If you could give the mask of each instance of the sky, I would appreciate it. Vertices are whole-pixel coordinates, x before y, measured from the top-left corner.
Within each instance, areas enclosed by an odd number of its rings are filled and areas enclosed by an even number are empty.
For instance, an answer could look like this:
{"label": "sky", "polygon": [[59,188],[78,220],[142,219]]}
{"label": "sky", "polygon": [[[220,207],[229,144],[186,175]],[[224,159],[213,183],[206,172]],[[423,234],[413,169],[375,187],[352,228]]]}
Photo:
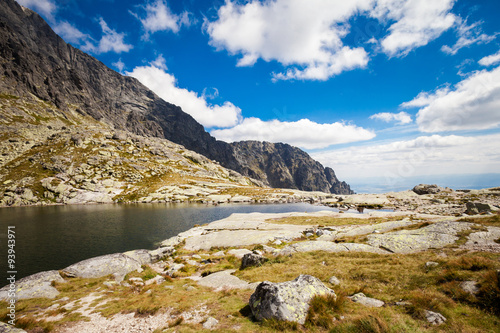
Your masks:
{"label": "sky", "polygon": [[500,184],[500,1],[492,0],[247,0],[146,0],[16,0],[21,4],[38,12],[65,41],[95,57],[114,70],[137,79],[167,101],[180,106],[218,139],[226,141],[257,140],[287,143],[301,148],[325,166],[332,167],[340,179],[355,185],[354,190],[360,192],[371,190],[375,192],[402,188],[431,180],[444,186],[494,187]]}

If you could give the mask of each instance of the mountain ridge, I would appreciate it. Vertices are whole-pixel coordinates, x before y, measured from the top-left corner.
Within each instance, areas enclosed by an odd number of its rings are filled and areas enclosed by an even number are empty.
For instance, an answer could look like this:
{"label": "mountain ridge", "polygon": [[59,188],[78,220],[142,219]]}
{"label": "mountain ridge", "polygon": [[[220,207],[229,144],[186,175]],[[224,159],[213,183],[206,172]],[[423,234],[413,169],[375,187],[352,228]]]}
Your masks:
{"label": "mountain ridge", "polygon": [[[122,75],[107,67],[100,61],[64,42],[38,14],[17,4],[14,0],[4,0],[0,6],[0,61],[2,62],[3,78],[0,82],[1,90],[29,99],[31,94],[45,101],[52,103],[64,112],[77,113],[110,125],[117,130],[124,130],[141,136],[165,138],[218,162],[223,166],[250,177],[255,176],[266,184],[274,187],[281,186],[294,189],[314,191],[324,191],[340,194],[348,194],[353,193],[345,182],[340,182],[331,168],[325,168],[300,149],[285,144],[265,143],[268,148],[264,157],[257,154],[248,154],[248,147],[256,146],[252,142],[229,143],[216,140],[193,117],[186,113],[179,107],[165,101],[134,78]],[[262,165],[262,161],[271,161],[275,169]],[[247,161],[242,161],[241,156],[246,156]]]}

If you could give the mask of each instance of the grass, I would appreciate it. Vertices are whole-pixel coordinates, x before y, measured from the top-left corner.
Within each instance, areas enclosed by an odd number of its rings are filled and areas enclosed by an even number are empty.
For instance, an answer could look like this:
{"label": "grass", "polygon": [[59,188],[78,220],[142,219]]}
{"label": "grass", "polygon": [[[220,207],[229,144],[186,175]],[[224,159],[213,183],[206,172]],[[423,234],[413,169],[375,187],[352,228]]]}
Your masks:
{"label": "grass", "polygon": [[482,217],[466,217],[459,220],[459,221],[470,222],[480,224],[484,226],[493,226],[500,227],[500,212],[495,213],[497,214],[490,215],[486,215]]}
{"label": "grass", "polygon": [[[324,332],[494,332],[493,328],[499,326],[498,307],[500,294],[496,270],[500,268],[499,255],[488,253],[469,253],[452,249],[434,250],[412,254],[384,255],[364,253],[327,253],[323,252],[299,253],[289,257],[267,257],[271,260],[258,267],[249,267],[234,274],[249,282],[264,281],[280,282],[294,279],[300,274],[310,274],[322,280],[327,286],[331,286],[327,281],[334,274],[342,283],[333,287],[338,297],[315,297],[312,301],[305,325],[269,320],[262,323],[254,322],[248,307],[248,300],[252,292],[248,290],[226,290],[215,292],[182,277],[189,274],[240,267],[240,260],[232,256],[218,257],[212,255],[220,249],[205,251],[187,251],[182,249],[173,258],[183,263],[180,257],[198,254],[213,260],[212,264],[188,267],[186,272],[179,272],[180,276],[166,281],[162,284],[131,288],[117,285],[111,291],[101,284],[111,278],[91,279],[71,279],[66,283],[56,283],[55,286],[61,293],[56,300],[37,299],[33,300],[20,300],[18,304],[19,313],[27,316],[18,324],[29,329],[40,326],[47,331],[55,329],[64,322],[84,319],[72,310],[65,311],[55,310],[54,314],[61,313],[65,316],[63,320],[51,323],[37,322],[42,312],[56,302],[63,305],[92,293],[100,293],[101,297],[94,305],[107,299],[107,303],[98,306],[95,310],[107,318],[119,313],[133,313],[137,316],[148,316],[169,310],[175,317],[157,332],[195,332],[201,330],[201,324],[188,324],[182,318],[182,314],[202,305],[207,307],[211,316],[216,316],[219,321],[217,331],[272,332],[279,330],[285,332],[301,331]],[[345,297],[360,291],[387,303],[387,307],[372,309],[352,302]],[[424,319],[424,309],[441,313],[449,320],[439,327],[431,327]],[[470,280],[478,281],[480,291],[476,297],[460,292],[460,282]],[[133,272],[126,277],[138,276],[147,279],[156,274],[146,265],[141,273]],[[0,303],[0,319],[4,319],[7,313],[5,303]],[[429,261],[439,262],[437,267],[428,270],[424,264]],[[408,302],[406,306],[394,306],[400,299]],[[69,297],[67,301],[58,301],[63,297]],[[440,257],[441,251],[447,255]]]}
{"label": "grass", "polygon": [[386,222],[397,221],[403,220],[406,216],[401,216],[378,218],[346,218],[342,217],[322,216],[310,216],[306,217],[302,216],[294,216],[290,217],[275,219],[269,219],[265,221],[267,222],[277,224],[307,225],[332,226],[357,225],[374,224]]}

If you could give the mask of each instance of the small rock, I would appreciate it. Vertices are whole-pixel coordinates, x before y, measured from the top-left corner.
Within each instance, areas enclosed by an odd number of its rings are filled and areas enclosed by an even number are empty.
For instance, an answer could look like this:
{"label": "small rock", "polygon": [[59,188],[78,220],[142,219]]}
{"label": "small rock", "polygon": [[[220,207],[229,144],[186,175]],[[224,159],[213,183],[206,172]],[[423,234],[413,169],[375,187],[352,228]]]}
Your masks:
{"label": "small rock", "polygon": [[153,278],[146,281],[145,284],[146,285],[150,285],[154,283],[158,285],[163,283],[164,281],[165,283],[165,278],[163,276],[159,275],[158,275]]}
{"label": "small rock", "polygon": [[472,295],[473,295],[477,294],[479,290],[478,283],[475,281],[463,281],[460,285],[460,286],[462,289],[464,291]]}
{"label": "small rock", "polygon": [[144,286],[144,282],[142,278],[136,277],[132,277],[134,278],[129,278],[129,282],[133,284],[131,285],[138,286]]}
{"label": "small rock", "polygon": [[310,232],[306,233],[305,236],[309,238],[310,237],[314,236],[314,234]]}
{"label": "small rock", "polygon": [[316,231],[316,235],[318,236],[322,236],[324,233],[325,232],[321,229],[319,229]]}
{"label": "small rock", "polygon": [[446,319],[442,314],[426,310],[425,311],[425,316],[427,321],[433,325],[439,325],[447,321],[446,320]]}
{"label": "small rock", "polygon": [[226,256],[225,255],[224,251],[220,251],[215,253],[214,252],[213,256],[220,257]]}
{"label": "small rock", "polygon": [[329,279],[329,283],[333,285],[340,285],[340,281],[336,276],[333,276]]}
{"label": "small rock", "polygon": [[282,243],[282,241],[280,240],[276,240],[272,243],[275,245],[281,245]]}
{"label": "small rock", "polygon": [[426,268],[433,268],[439,266],[439,263],[431,261],[427,262],[426,263]]}
{"label": "small rock", "polygon": [[203,328],[205,329],[212,330],[217,326],[218,322],[219,321],[212,317],[208,317],[204,323],[203,324]]}
{"label": "small rock", "polygon": [[145,270],[141,267],[140,266],[137,270],[136,269],[137,273],[141,273]]}
{"label": "small rock", "polygon": [[102,283],[104,284],[102,285],[104,285],[109,288],[112,288],[117,285],[117,282],[113,281],[106,281]]}
{"label": "small rock", "polygon": [[384,302],[380,300],[368,297],[364,294],[362,293],[358,293],[348,298],[350,298],[353,302],[355,302],[370,307],[380,307],[384,306]]}
{"label": "small rock", "polygon": [[262,264],[268,260],[268,259],[260,255],[252,253],[248,253],[243,256],[241,265],[240,269],[244,269],[247,267],[257,266],[261,266]]}

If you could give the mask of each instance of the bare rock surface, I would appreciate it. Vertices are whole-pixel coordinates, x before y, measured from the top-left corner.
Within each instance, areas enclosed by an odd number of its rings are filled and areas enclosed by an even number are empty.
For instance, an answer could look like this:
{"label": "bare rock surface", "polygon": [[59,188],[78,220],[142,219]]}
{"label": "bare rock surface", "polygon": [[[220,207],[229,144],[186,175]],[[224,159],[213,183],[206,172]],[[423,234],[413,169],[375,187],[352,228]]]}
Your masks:
{"label": "bare rock surface", "polygon": [[141,263],[138,261],[122,253],[117,253],[115,254],[105,255],[81,261],[70,266],[62,270],[65,275],[70,277],[91,278],[97,278],[117,273],[121,275],[125,275],[141,267]]}
{"label": "bare rock surface", "polygon": [[[57,270],[53,270],[51,271],[47,271],[34,274],[21,279],[15,282],[15,293],[17,299],[44,298],[55,298],[60,292],[52,286],[52,282],[65,282]],[[0,300],[7,300],[9,297],[9,292],[10,284],[0,289]]]}
{"label": "bare rock surface", "polygon": [[253,294],[251,295],[249,303],[253,314],[256,319],[260,321],[264,319],[274,319],[286,321],[296,322],[304,325],[310,301],[316,295],[335,295],[334,291],[328,288],[318,279],[309,275],[301,275],[292,281],[276,283],[266,281],[259,284]]}
{"label": "bare rock surface", "polygon": [[466,222],[440,222],[419,229],[411,230],[404,230],[382,234],[374,234],[368,235],[368,244],[377,247],[383,248],[395,253],[408,253],[422,251],[431,248],[440,248],[453,243],[458,239],[457,233],[461,231],[469,229],[474,224]]}
{"label": "bare rock surface", "polygon": [[233,269],[231,270],[226,270],[214,273],[213,273],[198,280],[198,284],[203,286],[212,288],[216,290],[229,289],[255,289],[258,283],[251,284],[238,278],[232,274],[237,271]]}
{"label": "bare rock surface", "polygon": [[384,254],[388,254],[391,252],[376,247],[364,244],[356,243],[337,243],[325,241],[302,241],[285,247],[277,253],[284,254],[288,254],[296,252],[310,252],[314,251],[337,252],[366,252]]}
{"label": "bare rock surface", "polygon": [[473,233],[469,235],[468,240],[462,247],[463,248],[475,251],[485,251],[497,253],[500,253],[500,243],[498,242],[500,239],[500,227],[486,226],[487,231],[481,231]]}

